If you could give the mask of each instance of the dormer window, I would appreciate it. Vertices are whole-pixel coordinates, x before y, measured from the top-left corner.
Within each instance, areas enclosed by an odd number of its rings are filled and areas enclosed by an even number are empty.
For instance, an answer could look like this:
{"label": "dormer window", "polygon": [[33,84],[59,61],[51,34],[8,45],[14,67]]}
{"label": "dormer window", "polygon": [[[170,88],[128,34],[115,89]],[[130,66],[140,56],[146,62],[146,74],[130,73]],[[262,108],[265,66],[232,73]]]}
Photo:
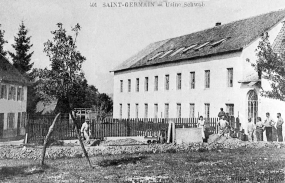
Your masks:
{"label": "dormer window", "polygon": [[174,56],[185,49],[185,47],[182,47],[180,48],[174,52],[169,56],[173,57]]}
{"label": "dormer window", "polygon": [[204,43],[196,48],[195,47],[195,51],[197,51],[202,48],[209,44],[211,42],[207,42],[205,43]]}
{"label": "dormer window", "polygon": [[225,41],[226,41],[226,38],[219,40],[211,44],[211,46],[214,46],[212,47],[217,46],[219,45]]}
{"label": "dormer window", "polygon": [[196,46],[198,45],[196,44],[192,45],[188,47],[186,47],[183,51],[183,53],[185,53]]}
{"label": "dormer window", "polygon": [[170,50],[166,52],[161,56],[158,58],[162,58],[166,56],[172,52],[174,50]]}
{"label": "dormer window", "polygon": [[156,58],[162,54],[164,53],[162,52],[160,52],[156,54],[148,60],[148,61],[152,60]]}

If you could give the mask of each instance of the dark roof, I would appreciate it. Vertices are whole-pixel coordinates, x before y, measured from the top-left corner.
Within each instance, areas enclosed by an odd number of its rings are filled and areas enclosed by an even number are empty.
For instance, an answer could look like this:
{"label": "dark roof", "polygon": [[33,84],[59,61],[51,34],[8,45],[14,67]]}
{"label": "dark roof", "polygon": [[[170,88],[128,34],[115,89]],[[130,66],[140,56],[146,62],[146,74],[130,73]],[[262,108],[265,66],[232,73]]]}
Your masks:
{"label": "dark roof", "polygon": [[10,83],[16,83],[26,85],[30,84],[29,83],[28,79],[17,70],[5,57],[0,54],[0,81],[2,81]]}
{"label": "dark roof", "polygon": [[[197,58],[207,56],[229,52],[240,51],[246,46],[256,39],[263,33],[268,30],[282,20],[285,16],[285,10],[281,10],[245,19],[236,21],[197,32],[182,36],[154,43],[147,47],[147,51],[144,50],[138,53],[139,57],[132,57],[131,61],[128,59],[112,71],[118,71],[125,70],[159,64]],[[195,44],[197,44],[197,46],[184,53],[181,52],[173,56],[170,55],[182,47],[187,47]],[[170,50],[174,51],[162,58],[157,57],[154,59],[150,59],[158,53],[161,52],[166,52]],[[210,42],[205,46],[196,50],[194,49],[208,42]],[[223,39],[227,39],[222,42],[216,42]],[[148,49],[148,47],[155,48],[153,49]],[[212,46],[213,42],[216,45]]]}

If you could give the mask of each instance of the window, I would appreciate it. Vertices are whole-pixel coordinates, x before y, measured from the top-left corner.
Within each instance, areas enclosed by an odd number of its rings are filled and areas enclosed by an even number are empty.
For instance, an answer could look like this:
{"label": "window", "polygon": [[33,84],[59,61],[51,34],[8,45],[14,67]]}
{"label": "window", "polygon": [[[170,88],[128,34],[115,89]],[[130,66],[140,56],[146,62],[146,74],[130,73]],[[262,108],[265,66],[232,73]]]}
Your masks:
{"label": "window", "polygon": [[26,127],[26,112],[22,112],[21,126],[22,127]]}
{"label": "window", "polygon": [[18,102],[20,100],[22,100],[22,98],[23,88],[19,87],[17,89],[17,98]]}
{"label": "window", "polygon": [[170,50],[166,52],[161,56],[158,58],[162,58],[171,53],[173,50]]}
{"label": "window", "polygon": [[148,118],[148,104],[145,104],[145,113],[144,118]]}
{"label": "window", "polygon": [[190,89],[195,89],[195,72],[190,72]]}
{"label": "window", "polygon": [[120,92],[123,92],[123,80],[120,80]]}
{"label": "window", "polygon": [[181,90],[181,83],[182,77],[181,73],[178,73],[177,76],[177,90]]}
{"label": "window", "polygon": [[14,128],[15,114],[16,113],[8,113],[7,118],[7,128],[9,129],[13,129]]}
{"label": "window", "polygon": [[156,58],[162,54],[164,53],[162,52],[160,52],[158,53],[149,59],[148,61],[150,61]]}
{"label": "window", "polygon": [[7,99],[7,86],[2,84],[1,87],[0,95],[0,99]]}
{"label": "window", "polygon": [[122,117],[122,104],[120,104],[120,120]]}
{"label": "window", "polygon": [[186,47],[183,51],[183,53],[185,53],[196,46],[198,44],[193,44],[195,45],[192,45],[188,47]]}
{"label": "window", "polygon": [[128,79],[128,92],[131,92],[131,79]]}
{"label": "window", "polygon": [[128,110],[127,117],[130,118],[130,104],[126,105],[128,106]]}
{"label": "window", "polygon": [[148,91],[148,77],[145,77],[145,91]]}
{"label": "window", "polygon": [[169,75],[165,75],[165,90],[169,90]]}
{"label": "window", "polygon": [[19,112],[18,113],[18,122],[17,123],[19,126],[16,127],[19,128],[24,127],[20,125],[23,125],[22,124],[21,120],[22,120],[21,114],[23,113]]}
{"label": "window", "polygon": [[155,76],[154,87],[154,91],[158,91],[158,76]]}
{"label": "window", "polygon": [[209,103],[205,103],[205,118],[210,118],[210,104]]}
{"label": "window", "polygon": [[24,101],[24,88],[22,88],[21,97],[21,101]]}
{"label": "window", "polygon": [[226,112],[229,113],[229,116],[234,116],[234,104],[226,104]]}
{"label": "window", "polygon": [[210,88],[210,70],[206,70],[205,73],[205,88]]}
{"label": "window", "polygon": [[136,91],[139,92],[139,78],[137,78],[136,81]]}
{"label": "window", "polygon": [[189,117],[192,118],[196,117],[195,116],[195,104],[194,103],[190,103],[190,113]]}
{"label": "window", "polygon": [[214,47],[219,45],[227,39],[225,38],[223,39],[222,39],[211,44],[211,46],[213,46]]}
{"label": "window", "polygon": [[180,48],[174,52],[170,55],[172,57],[179,53],[180,52],[185,49],[185,47],[181,47],[183,48]]}
{"label": "window", "polygon": [[165,118],[169,118],[169,104],[167,102],[165,105]]}
{"label": "window", "polygon": [[154,104],[154,118],[158,118],[158,104]]}
{"label": "window", "polygon": [[138,118],[139,110],[139,104],[136,104],[136,118]]}
{"label": "window", "polygon": [[228,87],[233,87],[233,68],[229,68],[227,69],[228,73],[228,78],[227,76],[228,81],[227,84],[228,82]]}
{"label": "window", "polygon": [[177,118],[181,118],[181,104],[179,102],[177,105]]}
{"label": "window", "polygon": [[16,100],[16,90],[14,86],[10,86],[8,100]]}
{"label": "window", "polygon": [[207,42],[205,43],[204,43],[196,48],[195,47],[195,51],[197,51],[202,48],[209,44],[211,42]]}

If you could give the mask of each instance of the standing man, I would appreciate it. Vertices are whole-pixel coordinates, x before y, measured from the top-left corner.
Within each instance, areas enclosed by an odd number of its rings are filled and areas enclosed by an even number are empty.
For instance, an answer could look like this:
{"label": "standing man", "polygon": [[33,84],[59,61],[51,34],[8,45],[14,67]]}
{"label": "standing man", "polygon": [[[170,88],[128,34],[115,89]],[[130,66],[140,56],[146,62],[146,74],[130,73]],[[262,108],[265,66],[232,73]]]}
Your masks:
{"label": "standing man", "polygon": [[86,119],[81,128],[81,133],[86,140],[88,144],[90,142],[91,130],[89,123],[89,119]]}
{"label": "standing man", "polygon": [[221,120],[220,118],[218,125],[219,129],[219,134],[224,135],[228,137],[228,123],[225,119],[224,121],[224,116],[221,116]]}
{"label": "standing man", "polygon": [[263,141],[263,133],[264,123],[263,123],[261,118],[259,117],[257,117],[256,129],[256,133],[257,141]]}
{"label": "standing man", "polygon": [[220,120],[223,115],[225,118],[226,114],[223,110],[223,108],[220,108],[220,113],[219,111],[218,115],[219,118]]}
{"label": "standing man", "polygon": [[273,127],[275,123],[270,116],[270,114],[268,111],[266,114],[266,118],[264,123],[266,134],[267,141],[273,142],[272,141],[272,127]]}
{"label": "standing man", "polygon": [[283,142],[282,127],[284,122],[281,116],[281,113],[277,113],[277,119],[278,117],[276,127],[277,128],[277,132],[278,142]]}

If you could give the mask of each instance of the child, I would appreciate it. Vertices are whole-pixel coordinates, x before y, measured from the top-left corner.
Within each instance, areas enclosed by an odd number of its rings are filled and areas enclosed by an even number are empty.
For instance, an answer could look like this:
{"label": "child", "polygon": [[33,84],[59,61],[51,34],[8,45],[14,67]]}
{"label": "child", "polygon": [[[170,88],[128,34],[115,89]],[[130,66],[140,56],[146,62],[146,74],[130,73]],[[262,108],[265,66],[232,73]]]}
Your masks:
{"label": "child", "polygon": [[200,128],[201,128],[202,139],[205,139],[205,135],[204,131],[205,119],[204,121],[203,116],[200,116],[198,122],[197,123],[197,127]]}
{"label": "child", "polygon": [[256,127],[254,123],[252,121],[251,123],[251,118],[249,118],[248,121],[247,129],[248,133],[248,139],[251,143],[254,139],[254,135]]}

